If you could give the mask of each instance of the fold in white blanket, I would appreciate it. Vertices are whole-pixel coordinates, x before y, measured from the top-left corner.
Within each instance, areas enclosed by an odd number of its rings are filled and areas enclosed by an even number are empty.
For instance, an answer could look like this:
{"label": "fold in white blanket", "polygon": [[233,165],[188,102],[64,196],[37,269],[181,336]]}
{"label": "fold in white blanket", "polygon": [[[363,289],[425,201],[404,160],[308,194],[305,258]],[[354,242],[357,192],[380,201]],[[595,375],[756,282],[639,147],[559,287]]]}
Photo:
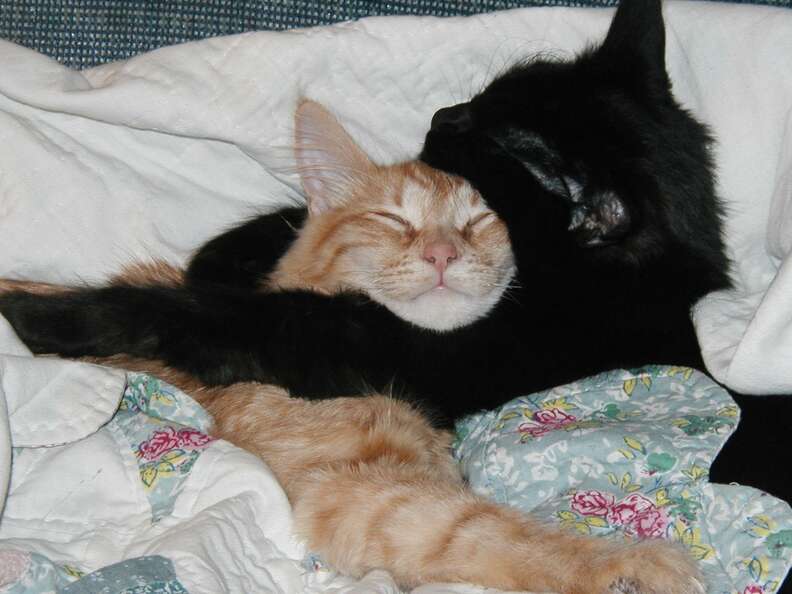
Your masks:
{"label": "fold in white blanket", "polygon": [[[158,256],[179,263],[208,238],[249,215],[299,198],[291,153],[291,120],[297,98],[303,94],[329,106],[365,148],[385,163],[416,155],[434,110],[467,99],[496,74],[518,58],[543,50],[567,56],[604,34],[613,12],[603,9],[532,8],[468,18],[378,18],[331,27],[280,33],[255,33],[176,46],[83,72],[71,71],[45,57],[7,42],[0,42],[0,277],[73,283],[104,280],[128,260]],[[728,206],[727,241],[734,263],[735,289],[706,297],[695,307],[694,316],[709,372],[728,386],[749,394],[792,393],[792,96],[792,10],[705,2],[668,2],[667,63],[678,99],[716,132],[719,192]],[[1,357],[5,397],[11,397],[21,381],[35,381],[34,363],[11,364],[13,356]],[[11,410],[12,435],[20,436],[36,419],[23,413],[28,404]],[[8,472],[8,440],[0,439],[0,488]],[[77,433],[90,434],[103,420],[88,415]],[[9,429],[0,418],[0,437]]]}

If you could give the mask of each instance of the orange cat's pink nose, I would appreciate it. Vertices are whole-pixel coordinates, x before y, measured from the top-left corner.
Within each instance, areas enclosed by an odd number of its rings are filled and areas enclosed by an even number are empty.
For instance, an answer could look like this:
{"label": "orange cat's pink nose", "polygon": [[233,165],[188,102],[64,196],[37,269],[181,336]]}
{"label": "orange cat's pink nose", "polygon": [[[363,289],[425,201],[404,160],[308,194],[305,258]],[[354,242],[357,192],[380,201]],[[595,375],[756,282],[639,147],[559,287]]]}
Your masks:
{"label": "orange cat's pink nose", "polygon": [[443,272],[452,262],[458,258],[458,253],[455,247],[452,243],[445,241],[434,241],[426,245],[423,252],[423,259],[433,265],[438,271]]}

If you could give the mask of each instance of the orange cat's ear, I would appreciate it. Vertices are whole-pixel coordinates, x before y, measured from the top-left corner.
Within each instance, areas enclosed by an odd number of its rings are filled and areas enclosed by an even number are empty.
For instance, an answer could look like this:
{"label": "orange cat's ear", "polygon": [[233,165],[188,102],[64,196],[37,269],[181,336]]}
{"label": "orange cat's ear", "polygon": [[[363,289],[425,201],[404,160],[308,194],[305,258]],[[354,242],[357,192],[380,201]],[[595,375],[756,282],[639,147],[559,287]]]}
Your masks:
{"label": "orange cat's ear", "polygon": [[307,197],[310,215],[318,214],[341,205],[347,196],[351,184],[365,175],[375,166],[333,115],[319,103],[304,99],[298,105],[295,116],[295,155],[302,185]]}

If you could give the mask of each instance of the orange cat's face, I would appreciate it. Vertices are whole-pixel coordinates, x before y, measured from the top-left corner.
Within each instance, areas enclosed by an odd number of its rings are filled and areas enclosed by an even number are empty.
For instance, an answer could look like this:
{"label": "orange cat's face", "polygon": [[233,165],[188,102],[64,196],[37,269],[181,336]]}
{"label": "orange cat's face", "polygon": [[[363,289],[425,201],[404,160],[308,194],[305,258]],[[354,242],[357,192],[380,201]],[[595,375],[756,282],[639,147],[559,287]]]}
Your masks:
{"label": "orange cat's face", "polygon": [[313,101],[301,103],[297,117],[297,159],[309,205],[309,217],[298,238],[269,280],[272,285],[283,288],[308,288],[329,293],[345,290],[360,291],[406,320],[428,329],[446,330],[465,325],[486,314],[500,298],[514,276],[515,267],[506,227],[467,182],[414,161],[391,166],[375,166],[327,111]]}

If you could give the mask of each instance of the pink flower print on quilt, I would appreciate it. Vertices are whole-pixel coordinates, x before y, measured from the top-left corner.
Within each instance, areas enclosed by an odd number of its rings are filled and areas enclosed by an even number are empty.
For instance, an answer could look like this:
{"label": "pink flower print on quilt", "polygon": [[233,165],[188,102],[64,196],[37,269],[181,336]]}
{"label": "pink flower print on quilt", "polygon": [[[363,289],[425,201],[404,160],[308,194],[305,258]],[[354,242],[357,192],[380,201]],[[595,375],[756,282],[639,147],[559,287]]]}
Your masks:
{"label": "pink flower print on quilt", "polygon": [[140,443],[138,447],[138,456],[148,461],[157,460],[164,454],[175,449],[191,450],[203,448],[215,439],[195,429],[187,428],[176,429],[173,427],[167,426],[155,431],[149,439]]}

